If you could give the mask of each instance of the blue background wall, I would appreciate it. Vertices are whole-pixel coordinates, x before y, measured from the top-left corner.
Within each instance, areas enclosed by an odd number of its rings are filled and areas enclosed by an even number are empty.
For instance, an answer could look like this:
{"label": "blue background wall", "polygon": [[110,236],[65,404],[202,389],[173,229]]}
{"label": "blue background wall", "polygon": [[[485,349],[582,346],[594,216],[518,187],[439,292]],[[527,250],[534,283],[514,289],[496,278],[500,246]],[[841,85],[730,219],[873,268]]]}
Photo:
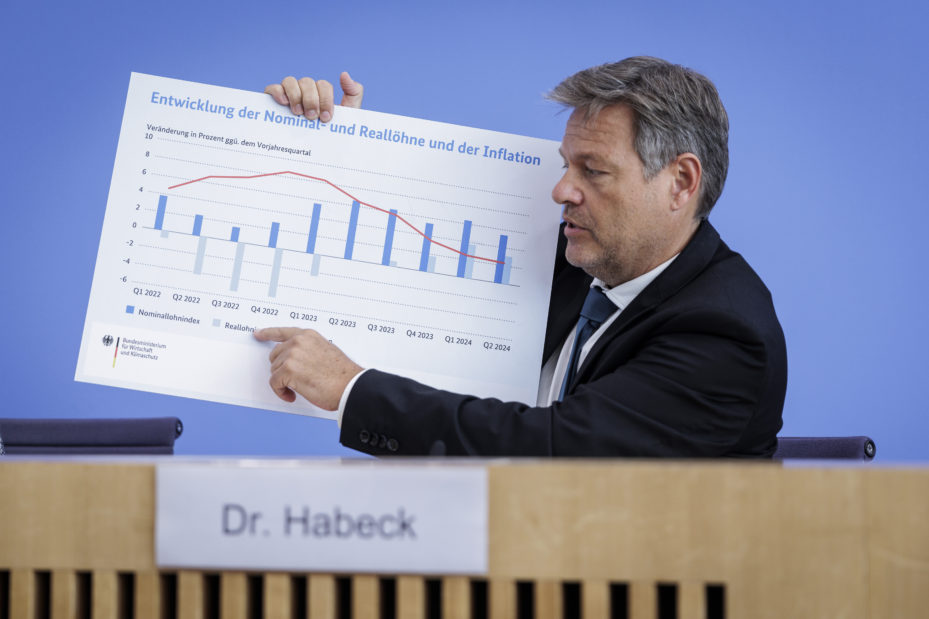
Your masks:
{"label": "blue background wall", "polygon": [[177,452],[203,454],[355,454],[341,448],[332,422],[73,382],[73,376],[130,70],[256,91],[290,73],[335,79],[345,67],[367,87],[366,108],[560,140],[565,116],[540,96],[565,76],[584,67],[637,54],[657,55],[695,68],[716,81],[731,118],[731,166],[726,189],[711,218],[729,244],[747,257],[772,290],[789,346],[790,374],[783,435],[870,434],[878,443],[880,460],[926,460],[929,426],[924,385],[929,364],[924,240],[929,222],[925,190],[929,51],[925,39],[926,9],[892,0],[881,4],[795,1],[752,3],[637,2],[469,3],[461,8],[363,1],[352,3],[174,3],[38,3],[4,6],[0,40],[2,55],[2,214],[0,260],[3,266],[0,416],[57,416],[180,415],[187,427]]}

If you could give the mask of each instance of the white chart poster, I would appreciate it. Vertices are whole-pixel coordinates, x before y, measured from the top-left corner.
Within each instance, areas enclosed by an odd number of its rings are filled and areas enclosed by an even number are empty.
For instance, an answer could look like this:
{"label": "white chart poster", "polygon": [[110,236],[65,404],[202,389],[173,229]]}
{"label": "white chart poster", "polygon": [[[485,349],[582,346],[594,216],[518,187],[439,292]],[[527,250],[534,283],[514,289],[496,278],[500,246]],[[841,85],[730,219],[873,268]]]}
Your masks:
{"label": "white chart poster", "polygon": [[270,344],[254,341],[252,331],[265,326],[295,326],[318,330],[361,365],[400,374],[440,388],[527,402],[535,402],[560,212],[549,196],[562,166],[556,142],[360,110],[338,108],[331,124],[297,118],[267,95],[134,73],[130,82],[77,367],[76,380],[295,413],[333,417],[300,399],[291,405],[280,400],[268,388]]}

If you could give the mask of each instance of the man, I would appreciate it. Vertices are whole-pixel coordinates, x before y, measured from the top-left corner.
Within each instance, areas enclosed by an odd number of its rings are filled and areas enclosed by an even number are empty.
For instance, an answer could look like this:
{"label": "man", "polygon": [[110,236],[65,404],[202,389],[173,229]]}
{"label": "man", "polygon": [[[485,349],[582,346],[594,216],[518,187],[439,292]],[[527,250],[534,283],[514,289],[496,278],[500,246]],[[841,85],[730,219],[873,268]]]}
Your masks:
{"label": "man", "polygon": [[[566,171],[551,193],[563,209],[564,221],[554,276],[538,406],[482,398],[436,390],[411,380],[356,365],[315,331],[286,328],[262,329],[255,337],[278,342],[271,354],[271,386],[281,398],[292,402],[298,393],[322,408],[340,411],[341,443],[372,454],[435,454],[500,456],[770,457],[775,450],[786,386],[786,349],[767,288],[740,256],[727,248],[706,218],[721,193],[728,166],[728,118],[713,84],[700,74],[655,58],[637,57],[579,72],[558,85],[549,98],[573,108],[560,149]],[[331,115],[331,85],[289,79],[267,91],[298,113]],[[360,104],[361,87],[343,73],[342,84],[350,103]]]}

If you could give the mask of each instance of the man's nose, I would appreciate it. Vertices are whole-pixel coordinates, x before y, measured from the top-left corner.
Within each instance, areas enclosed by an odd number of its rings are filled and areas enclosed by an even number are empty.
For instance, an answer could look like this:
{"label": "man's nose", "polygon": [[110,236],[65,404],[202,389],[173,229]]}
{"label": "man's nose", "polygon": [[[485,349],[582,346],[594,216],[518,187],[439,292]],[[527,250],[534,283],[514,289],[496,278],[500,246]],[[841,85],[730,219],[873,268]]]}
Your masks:
{"label": "man's nose", "polygon": [[575,184],[571,179],[571,174],[569,170],[566,170],[562,177],[554,187],[551,194],[554,201],[559,204],[563,205],[567,203],[578,204],[582,201],[582,194]]}

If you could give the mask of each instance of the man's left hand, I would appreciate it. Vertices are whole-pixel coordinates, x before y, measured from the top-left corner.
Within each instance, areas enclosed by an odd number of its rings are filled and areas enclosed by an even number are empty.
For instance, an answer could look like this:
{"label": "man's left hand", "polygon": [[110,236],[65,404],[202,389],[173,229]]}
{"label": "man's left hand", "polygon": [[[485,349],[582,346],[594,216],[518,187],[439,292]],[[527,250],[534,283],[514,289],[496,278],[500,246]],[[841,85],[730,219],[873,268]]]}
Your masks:
{"label": "man's left hand", "polygon": [[278,342],[270,354],[271,372],[269,383],[276,394],[284,401],[294,402],[298,393],[315,405],[326,410],[336,410],[346,386],[363,368],[352,361],[339,349],[314,330],[291,327],[272,327],[255,331],[254,336],[257,340]]}

